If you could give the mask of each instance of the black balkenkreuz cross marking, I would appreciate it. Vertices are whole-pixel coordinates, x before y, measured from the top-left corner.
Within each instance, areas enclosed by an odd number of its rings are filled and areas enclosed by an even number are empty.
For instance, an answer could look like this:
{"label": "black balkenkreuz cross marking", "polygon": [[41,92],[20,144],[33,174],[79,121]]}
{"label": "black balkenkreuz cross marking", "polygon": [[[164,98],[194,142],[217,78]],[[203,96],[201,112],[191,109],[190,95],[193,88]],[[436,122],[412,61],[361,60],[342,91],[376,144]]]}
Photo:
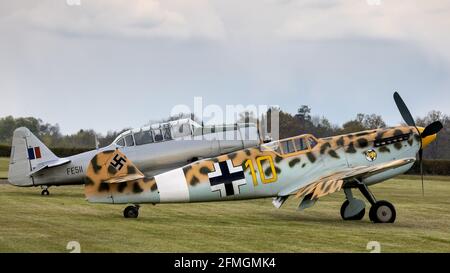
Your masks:
{"label": "black balkenkreuz cross marking", "polygon": [[120,171],[124,165],[125,162],[126,164],[126,159],[122,157],[119,157],[119,154],[116,154],[110,164],[112,166],[117,170]]}
{"label": "black balkenkreuz cross marking", "polygon": [[215,171],[208,174],[212,191],[219,191],[221,197],[240,194],[240,191],[239,187],[246,184],[245,178],[242,166],[234,167],[231,160],[219,162],[214,164]]}

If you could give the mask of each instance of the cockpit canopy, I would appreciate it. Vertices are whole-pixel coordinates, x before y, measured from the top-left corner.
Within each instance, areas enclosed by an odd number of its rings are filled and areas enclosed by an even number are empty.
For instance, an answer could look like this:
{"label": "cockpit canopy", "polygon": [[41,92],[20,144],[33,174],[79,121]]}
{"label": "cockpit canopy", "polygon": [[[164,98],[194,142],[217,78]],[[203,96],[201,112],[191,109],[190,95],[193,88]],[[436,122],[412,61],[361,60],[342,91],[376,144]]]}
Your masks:
{"label": "cockpit canopy", "polygon": [[190,119],[179,119],[181,120],[172,121],[164,123],[153,124],[139,129],[130,130],[126,131],[121,134],[112,143],[122,147],[127,146],[127,147],[165,141],[182,138],[187,136],[191,136],[196,129],[202,127],[197,123]]}
{"label": "cockpit canopy", "polygon": [[309,151],[315,147],[318,143],[317,139],[313,136],[308,134],[298,136],[284,139],[276,141],[261,145],[261,149],[264,150],[274,151],[276,153],[280,155],[289,155]]}
{"label": "cockpit canopy", "polygon": [[[190,119],[182,119],[163,123],[153,124],[142,128],[125,131],[114,140],[113,144],[123,147],[128,147],[179,139],[217,139],[247,141],[259,142],[258,130],[257,129],[256,124],[248,123],[213,125],[202,126],[196,122]],[[236,133],[236,131],[240,131],[240,133]]]}

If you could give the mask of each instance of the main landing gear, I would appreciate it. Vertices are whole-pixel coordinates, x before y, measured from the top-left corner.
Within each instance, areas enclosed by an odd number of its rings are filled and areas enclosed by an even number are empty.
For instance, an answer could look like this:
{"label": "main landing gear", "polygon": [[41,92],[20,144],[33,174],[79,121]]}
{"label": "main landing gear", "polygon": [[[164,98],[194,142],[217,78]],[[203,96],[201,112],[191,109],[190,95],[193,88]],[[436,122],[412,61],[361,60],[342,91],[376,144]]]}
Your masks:
{"label": "main landing gear", "polygon": [[137,218],[139,214],[139,210],[140,206],[139,205],[135,205],[133,206],[129,206],[125,208],[123,214],[125,218]]}
{"label": "main landing gear", "polygon": [[[370,203],[371,207],[369,211],[369,217],[372,222],[377,223],[393,223],[396,218],[396,212],[395,208],[392,204],[387,201],[381,200],[377,201],[373,195],[365,184],[358,181],[357,182],[356,186]],[[351,187],[347,188],[343,188],[347,199],[342,205],[341,210],[341,217],[345,220],[360,220],[364,217],[365,211],[365,204],[362,200],[354,198],[351,191]]]}
{"label": "main landing gear", "polygon": [[43,185],[45,186],[41,186],[42,189],[41,194],[43,196],[48,196],[50,194],[48,190],[49,186]]}

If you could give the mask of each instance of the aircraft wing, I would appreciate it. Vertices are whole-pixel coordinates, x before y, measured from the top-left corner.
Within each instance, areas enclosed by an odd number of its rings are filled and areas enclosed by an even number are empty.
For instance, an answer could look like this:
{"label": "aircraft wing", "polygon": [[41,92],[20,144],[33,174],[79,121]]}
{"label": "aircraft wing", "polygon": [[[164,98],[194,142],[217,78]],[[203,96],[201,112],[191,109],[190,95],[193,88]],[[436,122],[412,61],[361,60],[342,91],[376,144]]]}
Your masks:
{"label": "aircraft wing", "polygon": [[305,186],[299,186],[281,191],[279,196],[286,196],[295,194],[297,198],[308,195],[310,200],[316,200],[321,197],[340,190],[342,187],[345,181],[349,181],[354,178],[363,179],[383,172],[388,170],[393,169],[415,162],[415,158],[406,158],[379,164],[370,166],[362,166],[343,169],[310,182]]}

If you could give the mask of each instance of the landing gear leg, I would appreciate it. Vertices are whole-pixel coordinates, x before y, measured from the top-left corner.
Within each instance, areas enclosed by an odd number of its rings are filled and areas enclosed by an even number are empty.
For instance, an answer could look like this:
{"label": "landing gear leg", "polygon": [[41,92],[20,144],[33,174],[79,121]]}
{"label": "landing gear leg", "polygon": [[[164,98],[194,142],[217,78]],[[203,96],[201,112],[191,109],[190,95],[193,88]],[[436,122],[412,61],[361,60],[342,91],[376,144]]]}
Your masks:
{"label": "landing gear leg", "polygon": [[125,218],[137,218],[139,214],[139,210],[140,206],[139,205],[135,205],[133,206],[129,206],[125,208],[123,214]]}
{"label": "landing gear leg", "polygon": [[372,206],[377,202],[374,196],[367,186],[367,185],[361,182],[359,182],[358,187],[361,192],[364,196],[370,203]]}
{"label": "landing gear leg", "polygon": [[369,217],[372,222],[377,223],[393,223],[396,218],[396,211],[394,206],[390,202],[382,200],[377,201],[366,185],[363,183],[358,183],[358,187],[361,192],[372,205],[369,212]]}
{"label": "landing gear leg", "polygon": [[42,188],[41,195],[46,196],[48,196],[50,194],[48,190],[49,186],[45,185],[40,187]]}

